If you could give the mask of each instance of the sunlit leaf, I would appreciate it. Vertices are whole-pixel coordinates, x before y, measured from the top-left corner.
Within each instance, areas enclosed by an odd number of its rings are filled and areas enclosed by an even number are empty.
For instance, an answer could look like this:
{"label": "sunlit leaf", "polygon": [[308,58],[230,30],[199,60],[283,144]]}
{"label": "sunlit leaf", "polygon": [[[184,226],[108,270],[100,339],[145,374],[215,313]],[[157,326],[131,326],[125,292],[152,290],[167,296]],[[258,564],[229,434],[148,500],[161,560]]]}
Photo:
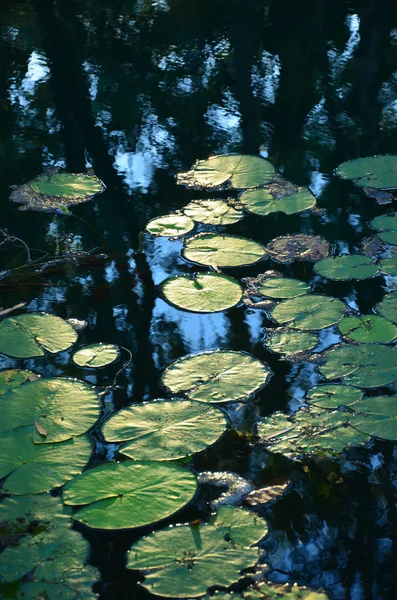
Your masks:
{"label": "sunlit leaf", "polygon": [[73,360],[78,366],[86,368],[99,368],[110,365],[119,358],[119,348],[112,344],[107,344],[97,343],[86,346],[78,350],[73,356]]}
{"label": "sunlit leaf", "polygon": [[39,379],[39,376],[29,371],[20,370],[16,369],[8,369],[0,372],[0,396],[13,389],[23,384]]}
{"label": "sunlit leaf", "polygon": [[264,216],[268,215],[272,213],[281,212],[289,215],[302,212],[315,206],[317,200],[307,188],[301,188],[296,192],[281,198],[274,197],[270,191],[264,188],[260,189],[248,190],[239,196],[239,200],[249,212],[257,215]]}
{"label": "sunlit leaf", "polygon": [[317,346],[319,342],[318,337],[313,333],[301,331],[281,331],[275,330],[273,333],[271,329],[263,344],[273,352],[283,354],[288,356],[311,350]]}
{"label": "sunlit leaf", "polygon": [[389,155],[380,156],[374,156],[354,159],[343,163],[336,169],[336,174],[343,179],[347,179],[351,180],[360,187],[366,187],[378,189],[392,189],[397,188],[397,156]]}
{"label": "sunlit leaf", "polygon": [[244,218],[244,215],[241,209],[237,209],[232,202],[221,199],[196,199],[198,200],[193,200],[183,208],[183,212],[194,221],[214,225],[229,225],[237,222]]}
{"label": "sunlit leaf", "polygon": [[268,277],[261,282],[257,287],[257,291],[264,296],[274,299],[285,299],[292,298],[304,295],[310,292],[310,286],[303,282],[295,279],[283,277]]}
{"label": "sunlit leaf", "polygon": [[379,273],[379,268],[368,256],[358,255],[347,255],[336,257],[327,257],[317,262],[314,266],[314,270],[320,275],[328,279],[337,280],[344,280],[355,279],[360,280],[373,277]]}
{"label": "sunlit leaf", "polygon": [[242,237],[230,235],[222,235],[210,233],[201,233],[186,240],[182,254],[185,259],[192,262],[208,266],[229,267],[243,266],[255,263],[266,257],[267,254],[265,248],[259,243]]}
{"label": "sunlit leaf", "polygon": [[341,301],[329,296],[321,295],[307,295],[285,300],[274,307],[270,313],[271,317],[278,323],[286,325],[291,328],[312,331],[320,330],[330,326],[339,322],[342,318],[345,306]]}
{"label": "sunlit leaf", "polygon": [[354,341],[365,343],[387,343],[393,341],[397,336],[397,327],[387,319],[371,314],[358,316],[354,315],[344,317],[339,323],[338,327],[343,336]]}
{"label": "sunlit leaf", "polygon": [[157,236],[176,237],[189,233],[194,227],[194,222],[187,216],[177,214],[173,214],[162,217],[158,217],[150,221],[146,226],[146,230],[153,235]]}
{"label": "sunlit leaf", "polygon": [[354,404],[363,397],[363,392],[358,388],[349,385],[329,384],[314,386],[307,394],[307,399],[309,403],[323,408],[330,409],[338,408],[342,406],[350,406]]}

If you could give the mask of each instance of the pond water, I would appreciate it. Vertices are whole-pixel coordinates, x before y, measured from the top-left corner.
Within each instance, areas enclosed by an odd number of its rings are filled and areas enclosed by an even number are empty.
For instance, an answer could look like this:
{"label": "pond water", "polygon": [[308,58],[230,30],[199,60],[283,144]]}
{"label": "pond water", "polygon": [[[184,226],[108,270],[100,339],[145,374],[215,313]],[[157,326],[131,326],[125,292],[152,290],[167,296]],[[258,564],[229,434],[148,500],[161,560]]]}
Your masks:
{"label": "pond water", "polygon": [[[310,187],[323,211],[287,216],[278,212],[265,217],[249,215],[226,230],[266,244],[277,236],[301,232],[326,237],[336,254],[359,252],[361,240],[374,234],[368,221],[394,209],[366,196],[359,188],[334,176],[334,169],[346,159],[397,152],[397,3],[368,0],[309,0],[301,4],[291,0],[189,0],[2,0],[0,11],[0,273],[0,311],[25,302],[24,311],[41,311],[89,323],[79,335],[79,346],[96,342],[112,343],[129,350],[133,360],[118,376],[118,386],[103,397],[103,417],[131,404],[165,396],[160,384],[161,370],[175,359],[191,353],[218,348],[245,351],[267,363],[275,374],[251,402],[227,405],[233,428],[216,445],[193,457],[189,464],[197,472],[233,472],[260,487],[287,474],[293,489],[275,503],[257,509],[269,522],[270,533],[261,543],[270,580],[278,583],[293,582],[325,590],[331,600],[395,599],[397,564],[397,455],[394,443],[375,441],[341,461],[297,463],[267,453],[252,437],[254,423],[278,410],[298,410],[306,391],[322,380],[312,361],[290,363],[263,347],[264,328],[276,326],[265,311],[241,305],[216,314],[198,314],[177,309],[160,298],[158,286],[166,277],[198,270],[180,257],[183,241],[141,234],[150,219],[182,208],[193,199],[209,196],[176,184],[176,173],[190,169],[195,160],[222,153],[258,154],[267,159],[292,183]],[[143,577],[125,569],[126,552],[134,541],[167,523],[180,523],[209,518],[209,503],[225,490],[204,483],[195,501],[169,520],[137,530],[106,532],[75,526],[91,544],[91,563],[100,569],[101,579],[94,588],[104,600],[154,597],[136,584]],[[20,210],[9,199],[12,185],[22,185],[55,165],[77,174],[91,168],[107,187],[94,201],[70,209],[75,217]],[[331,295],[367,315],[395,284],[384,276],[360,281],[331,281],[317,276],[310,261],[283,265],[269,260],[247,267],[226,269],[226,274],[241,279],[273,269],[311,284],[316,293]],[[67,353],[22,361],[0,356],[0,368],[23,367],[42,375],[75,377],[97,386],[111,385],[120,364],[93,372],[76,367]],[[98,427],[92,434],[95,444],[92,465],[115,457],[115,445],[106,444]],[[335,326],[322,331],[316,353],[342,340]],[[14,237],[24,241],[37,265],[28,267],[26,247]],[[211,197],[237,197],[235,191],[217,193]],[[86,253],[77,264],[69,258],[75,252]]]}

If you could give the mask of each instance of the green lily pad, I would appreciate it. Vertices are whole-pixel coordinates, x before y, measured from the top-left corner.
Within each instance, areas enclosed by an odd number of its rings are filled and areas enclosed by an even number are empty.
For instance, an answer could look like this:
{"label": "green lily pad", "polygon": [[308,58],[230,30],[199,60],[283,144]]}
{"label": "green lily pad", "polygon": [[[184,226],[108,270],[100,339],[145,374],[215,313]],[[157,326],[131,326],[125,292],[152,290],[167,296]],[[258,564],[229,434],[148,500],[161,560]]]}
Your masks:
{"label": "green lily pad", "polygon": [[369,257],[362,255],[343,255],[345,256],[333,257],[327,257],[317,262],[314,266],[315,272],[328,279],[337,280],[344,280],[355,279],[360,280],[373,277],[379,273],[379,268]]}
{"label": "green lily pad", "polygon": [[376,397],[369,397],[363,398],[355,403],[353,407],[354,413],[348,417],[351,425],[361,432],[368,435],[388,440],[397,441],[397,414],[396,409],[397,405],[397,401],[396,397],[390,396],[380,396]]}
{"label": "green lily pad", "polygon": [[353,315],[344,317],[339,323],[338,327],[343,336],[354,341],[365,343],[387,343],[393,341],[397,336],[397,327],[387,319],[371,314],[358,316]]}
{"label": "green lily pad", "polygon": [[156,236],[175,237],[189,233],[195,227],[194,221],[187,216],[176,214],[155,218],[146,225],[146,230],[151,234]]}
{"label": "green lily pad", "polygon": [[77,475],[86,464],[90,457],[92,448],[90,440],[87,436],[79,436],[65,442],[52,444],[36,444],[32,442],[32,431],[28,428],[15,430],[9,434],[1,436],[0,453],[0,478],[8,476],[2,487],[2,493],[15,495],[36,494],[48,491],[55,487],[60,486]]}
{"label": "green lily pad", "polygon": [[309,403],[322,408],[331,409],[336,409],[342,406],[352,406],[363,397],[363,393],[361,389],[349,385],[329,384],[325,384],[312,388],[307,394],[307,399]]}
{"label": "green lily pad", "polygon": [[[249,588],[243,592],[243,597],[247,600],[329,600],[329,597],[325,593],[316,591],[303,586],[299,586],[296,584],[275,584],[272,582],[264,582],[259,584],[258,588]],[[233,594],[230,600],[235,600],[235,594]]]}
{"label": "green lily pad", "polygon": [[119,358],[119,348],[112,344],[108,344],[96,343],[82,348],[75,353],[72,358],[75,364],[81,367],[88,368],[99,368],[110,365]]}
{"label": "green lily pad", "polygon": [[55,528],[66,527],[70,524],[71,514],[71,510],[63,506],[61,499],[46,493],[44,494],[31,495],[12,497],[6,497],[0,504],[0,543],[7,545],[7,540],[12,540],[12,543],[24,535],[31,535],[47,531],[51,531]]}
{"label": "green lily pad", "polygon": [[13,389],[25,383],[39,379],[39,376],[29,371],[20,370],[16,369],[8,369],[0,372],[0,396]]}
{"label": "green lily pad", "polygon": [[312,333],[301,331],[278,331],[276,330],[267,337],[264,343],[272,352],[283,354],[288,356],[311,350],[317,346],[319,342],[318,337]]}
{"label": "green lily pad", "polygon": [[190,202],[187,206],[183,208],[183,212],[194,221],[207,224],[223,226],[233,224],[244,218],[244,215],[241,209],[237,209],[232,202],[221,199],[198,199]]}
{"label": "green lily pad", "polygon": [[371,221],[371,227],[378,230],[378,236],[381,240],[385,242],[393,245],[397,245],[397,213],[382,215],[377,217]]}
{"label": "green lily pad", "polygon": [[274,299],[287,299],[305,295],[310,292],[310,286],[303,282],[295,279],[283,277],[269,277],[264,279],[257,288],[257,291],[264,296]]}
{"label": "green lily pad", "polygon": [[275,197],[269,190],[263,188],[261,189],[248,190],[239,196],[239,200],[249,212],[257,215],[264,216],[268,215],[272,213],[281,212],[289,215],[302,212],[316,206],[316,199],[310,191],[305,188],[301,188],[296,192],[284,197],[280,198]]}
{"label": "green lily pad", "polygon": [[248,547],[253,545],[260,541],[267,534],[269,529],[266,521],[250,510],[246,510],[232,506],[220,506],[216,515],[212,522],[214,526],[223,529],[227,528],[230,533],[230,538],[234,544],[243,547]]}
{"label": "green lily pad", "polygon": [[339,322],[342,318],[345,307],[344,303],[332,297],[321,295],[307,295],[285,300],[280,303],[273,308],[270,313],[271,317],[278,323],[286,325],[291,328],[312,331],[320,330],[335,324]]}
{"label": "green lily pad", "polygon": [[200,402],[231,402],[246,399],[265,385],[270,377],[271,372],[268,366],[251,355],[241,352],[222,350],[216,350],[186,356],[176,360],[165,369],[161,379],[161,383],[167,391],[178,395],[182,393],[192,400],[196,400]]}
{"label": "green lily pad", "polygon": [[267,244],[266,249],[272,259],[280,263],[287,264],[297,261],[306,261],[315,262],[325,257],[327,257],[330,251],[330,246],[329,242],[320,236],[308,234],[295,234],[277,237]]}
{"label": "green lily pad", "polygon": [[163,296],[170,303],[180,308],[194,312],[206,313],[222,311],[233,307],[240,303],[243,295],[243,290],[241,285],[238,280],[222,274],[209,272],[174,276],[167,279],[162,283],[160,288]]}
{"label": "green lily pad", "polygon": [[152,461],[128,461],[120,463],[114,462],[101,465],[83,472],[63,488],[63,500],[65,504],[74,506],[89,505],[74,512],[74,519],[92,528],[109,529],[122,529],[139,527],[157,522],[170,516],[182,508],[194,498],[197,490],[197,481],[195,475],[185,468],[176,464]]}
{"label": "green lily pad", "polygon": [[182,254],[183,258],[189,261],[199,264],[212,267],[216,269],[219,267],[235,267],[253,264],[263,259],[267,254],[265,248],[259,243],[242,237],[230,235],[222,235],[210,233],[201,233],[186,240]]}
{"label": "green lily pad", "polygon": [[54,582],[40,581],[36,581],[25,583],[20,587],[16,600],[42,600],[46,599],[67,600],[93,600],[98,599],[98,594],[92,592],[92,587],[93,583],[100,579],[100,573],[93,567],[88,565],[81,569],[73,569],[64,574],[62,581]]}
{"label": "green lily pad", "polygon": [[379,314],[385,318],[393,322],[393,323],[397,323],[397,290],[386,295],[382,301],[376,305],[376,309]]}
{"label": "green lily pad", "polygon": [[397,348],[379,344],[362,344],[358,345],[342,345],[338,346],[334,349],[328,350],[323,356],[326,363],[319,368],[322,375],[327,379],[342,379],[347,384],[359,387],[370,388],[387,385],[397,381]]}
{"label": "green lily pad", "polygon": [[397,156],[389,155],[381,155],[362,158],[359,158],[342,163],[336,170],[336,174],[343,179],[347,179],[351,180],[360,187],[366,187],[378,189],[393,189],[397,188]]}
{"label": "green lily pad", "polygon": [[380,263],[380,268],[381,272],[385,274],[390,276],[397,277],[397,257],[392,257],[394,258],[386,258],[381,260]]}
{"label": "green lily pad", "polygon": [[100,407],[98,396],[94,388],[80,381],[59,378],[41,379],[12,389],[1,397],[0,404],[2,416],[0,423],[0,434],[21,428],[31,426],[33,431],[32,438],[35,443],[45,443],[62,442],[86,432],[96,421],[99,417]]}
{"label": "green lily pad", "polygon": [[224,189],[243,189],[255,187],[266,183],[274,176],[275,170],[272,164],[268,161],[258,156],[242,155],[237,154],[235,155],[221,155],[213,156],[206,160],[201,160],[196,162],[191,171],[179,174],[177,180],[179,184],[194,188],[216,189],[221,187]]}
{"label": "green lily pad", "polygon": [[57,353],[66,350],[74,344],[77,339],[77,333],[71,325],[62,319],[53,315],[42,313],[30,313],[14,317],[9,317],[0,322],[0,353],[17,358],[30,358],[44,355],[43,349],[51,353]]}
{"label": "green lily pad", "polygon": [[121,410],[111,417],[103,426],[103,432],[105,439],[109,442],[131,442],[121,448],[121,452],[130,458],[144,460],[148,459],[161,461],[180,459],[204,450],[209,446],[215,443],[227,428],[227,419],[224,413],[220,409],[201,403],[175,399],[177,400],[158,400],[143,404],[137,404]]}

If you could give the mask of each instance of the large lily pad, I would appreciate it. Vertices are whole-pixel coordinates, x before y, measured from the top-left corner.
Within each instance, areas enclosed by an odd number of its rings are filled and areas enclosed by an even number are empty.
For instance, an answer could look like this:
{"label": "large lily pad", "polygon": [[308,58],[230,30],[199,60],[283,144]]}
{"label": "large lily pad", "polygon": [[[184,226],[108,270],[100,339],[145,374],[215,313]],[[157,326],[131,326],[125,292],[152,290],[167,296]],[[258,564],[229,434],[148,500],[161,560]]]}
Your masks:
{"label": "large lily pad", "polygon": [[348,416],[350,424],[363,433],[372,436],[388,440],[397,441],[397,399],[393,396],[379,396],[377,397],[370,397],[362,398],[353,405],[354,413]]}
{"label": "large lily pad", "polygon": [[348,407],[354,404],[363,397],[363,393],[361,389],[349,385],[329,384],[325,384],[312,388],[307,394],[307,399],[309,403],[322,408],[331,409],[336,409],[343,406],[347,406]]}
{"label": "large lily pad", "polygon": [[268,366],[251,355],[241,352],[222,350],[216,350],[185,356],[175,361],[165,369],[161,381],[162,385],[169,391],[178,395],[182,393],[191,399],[203,402],[230,402],[245,399],[265,385],[269,378],[271,373]]}
{"label": "large lily pad", "polygon": [[235,189],[245,189],[255,187],[266,183],[274,177],[275,170],[272,164],[268,161],[258,156],[242,155],[221,155],[213,156],[206,160],[201,160],[196,162],[191,171],[179,174],[177,179],[178,183],[195,188],[216,189],[221,187],[224,189],[234,188]]}
{"label": "large lily pad", "polygon": [[320,371],[325,378],[330,379],[342,379],[347,384],[359,387],[368,388],[372,388],[390,384],[397,381],[397,348],[379,344],[362,344],[358,345],[341,345],[326,352],[323,356],[325,363],[320,367]]}
{"label": "large lily pad", "polygon": [[371,221],[371,227],[378,230],[378,236],[381,240],[385,242],[393,245],[397,245],[397,213],[382,215],[377,217]]}
{"label": "large lily pad", "polygon": [[193,229],[195,224],[192,219],[184,215],[174,214],[162,217],[158,217],[150,221],[146,226],[146,230],[153,235],[157,236],[176,237],[189,233]]}
{"label": "large lily pad", "polygon": [[394,340],[397,336],[397,327],[387,319],[372,314],[358,316],[354,315],[344,317],[339,323],[338,327],[340,331],[345,337],[354,341],[365,343],[388,343]]}
{"label": "large lily pad", "polygon": [[397,277],[397,257],[392,257],[394,258],[386,258],[380,261],[380,266],[381,272],[385,274],[393,277]]}
{"label": "large lily pad", "polygon": [[313,333],[302,331],[277,331],[271,332],[271,330],[264,343],[265,346],[273,352],[282,354],[287,356],[294,355],[311,350],[317,346],[319,342],[318,337]]}
{"label": "large lily pad", "polygon": [[143,404],[134,405],[120,411],[111,417],[102,428],[106,440],[110,442],[130,442],[122,448],[121,453],[134,459],[147,459],[163,461],[183,458],[206,449],[210,445],[214,444],[227,428],[227,420],[225,414],[220,409],[201,403],[177,399],[175,400],[161,400]]}
{"label": "large lily pad", "polygon": [[279,198],[275,197],[268,189],[263,188],[261,189],[249,190],[240,195],[239,200],[249,212],[257,215],[264,216],[268,215],[272,213],[281,212],[289,215],[302,212],[314,207],[316,203],[316,199],[310,191],[305,188],[301,188],[297,191],[287,196]]}
{"label": "large lily pad", "polygon": [[389,155],[374,156],[354,159],[343,163],[336,169],[336,174],[343,179],[347,179],[351,180],[360,187],[365,187],[379,189],[393,189],[397,188],[397,156]]}
{"label": "large lily pad", "polygon": [[63,488],[63,500],[65,504],[74,506],[89,505],[74,512],[74,519],[92,528],[109,529],[118,529],[133,528],[154,523],[172,515],[192,500],[196,493],[197,487],[196,477],[187,469],[176,464],[152,461],[128,461],[120,463],[107,463],[83,472]]}
{"label": "large lily pad", "polygon": [[29,313],[15,317],[9,317],[3,320],[0,324],[0,353],[17,358],[30,358],[44,355],[44,350],[54,354],[65,350],[72,346],[77,339],[77,333],[71,325],[62,319],[56,316],[44,313]]}
{"label": "large lily pad", "polygon": [[317,262],[314,266],[314,270],[320,275],[328,279],[337,280],[344,280],[355,279],[360,280],[375,276],[379,273],[379,269],[378,265],[374,264],[369,257],[362,255],[343,255],[345,256],[333,257],[327,257]]}
{"label": "large lily pad", "polygon": [[21,586],[17,596],[17,600],[45,600],[49,599],[64,600],[94,600],[98,599],[98,594],[92,592],[93,583],[100,579],[100,573],[93,567],[88,565],[81,569],[72,569],[68,571],[63,575],[62,580],[52,582],[42,581],[24,582]]}
{"label": "large lily pad", "polygon": [[29,371],[20,370],[16,369],[8,369],[0,372],[0,396],[13,389],[23,384],[28,382],[37,380],[39,376]]}
{"label": "large lily pad", "polygon": [[234,267],[247,265],[255,263],[264,258],[267,254],[265,248],[259,243],[242,237],[230,235],[222,235],[210,233],[202,233],[188,239],[185,243],[182,255],[186,260],[199,264],[214,267]]}
{"label": "large lily pad", "polygon": [[241,284],[235,279],[222,274],[209,272],[211,273],[202,273],[179,275],[166,279],[161,285],[161,291],[165,299],[172,304],[180,308],[194,312],[206,313],[222,311],[234,307],[241,301],[243,294],[243,290]]}
{"label": "large lily pad", "polygon": [[61,499],[46,493],[44,494],[30,495],[14,497],[7,497],[0,504],[0,542],[7,546],[7,540],[12,540],[13,544],[18,539],[24,535],[29,535],[40,532],[53,530],[54,528],[65,527],[69,526],[70,520],[71,510],[63,505]]}
{"label": "large lily pad", "polygon": [[382,301],[376,305],[376,309],[379,314],[385,318],[397,324],[397,290],[386,295]]}
{"label": "large lily pad", "polygon": [[330,251],[330,246],[329,242],[320,236],[299,233],[291,235],[277,237],[267,244],[266,248],[272,259],[278,262],[288,264],[297,260],[315,262],[327,256]]}
{"label": "large lily pad", "polygon": [[62,485],[77,475],[86,464],[90,457],[92,448],[89,438],[85,436],[79,436],[65,442],[52,444],[33,444],[31,430],[28,428],[15,430],[9,434],[1,436],[0,451],[0,478],[8,476],[2,488],[2,492],[15,495],[34,494],[48,491],[55,487]]}
{"label": "large lily pad", "polygon": [[257,286],[257,291],[264,296],[274,299],[288,299],[304,295],[310,292],[310,286],[303,282],[295,279],[283,277],[269,277],[262,280],[262,282]]}
{"label": "large lily pad", "polygon": [[242,210],[237,208],[235,203],[221,199],[198,199],[190,202],[187,206],[183,208],[183,212],[194,221],[214,225],[221,225],[223,226],[233,224],[244,218]]}
{"label": "large lily pad", "polygon": [[112,344],[95,343],[82,348],[73,355],[73,360],[78,366],[86,368],[99,368],[110,365],[119,358],[119,348]]}
{"label": "large lily pad", "polygon": [[332,297],[323,295],[307,295],[285,300],[274,307],[270,313],[271,317],[278,323],[286,325],[291,328],[312,331],[320,330],[335,324],[339,322],[342,318],[345,307],[344,303]]}
{"label": "large lily pad", "polygon": [[100,406],[98,396],[94,388],[82,382],[74,380],[61,378],[41,379],[12,389],[1,397],[0,406],[2,417],[0,421],[0,434],[24,427],[31,426],[33,430],[33,441],[37,443],[45,443],[62,442],[87,431],[99,417]]}

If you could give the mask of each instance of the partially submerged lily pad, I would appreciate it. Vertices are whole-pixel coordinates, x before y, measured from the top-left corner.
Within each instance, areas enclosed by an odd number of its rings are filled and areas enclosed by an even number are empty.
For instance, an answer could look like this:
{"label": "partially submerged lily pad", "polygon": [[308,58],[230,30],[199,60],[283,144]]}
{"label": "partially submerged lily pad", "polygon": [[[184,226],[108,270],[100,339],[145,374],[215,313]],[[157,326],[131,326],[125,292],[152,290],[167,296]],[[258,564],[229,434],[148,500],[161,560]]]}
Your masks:
{"label": "partially submerged lily pad", "polygon": [[349,385],[331,384],[324,384],[312,388],[307,394],[307,399],[309,403],[322,408],[331,409],[336,409],[342,406],[349,406],[354,405],[357,401],[362,399],[363,393],[361,389]]}
{"label": "partially submerged lily pad", "polygon": [[244,218],[242,210],[237,208],[235,203],[230,200],[216,199],[199,199],[193,200],[183,208],[183,212],[194,221],[212,225],[221,225],[223,226],[233,224]]}
{"label": "partially submerged lily pad", "polygon": [[301,331],[284,331],[275,330],[273,334],[271,329],[263,344],[273,352],[283,354],[287,356],[294,355],[311,350],[317,346],[319,342],[318,337],[313,333]]}
{"label": "partially submerged lily pad", "polygon": [[328,279],[337,280],[346,280],[355,279],[360,280],[376,276],[379,272],[379,267],[367,256],[356,254],[358,255],[347,255],[336,257],[327,257],[317,262],[314,266],[314,270],[320,275]]}
{"label": "partially submerged lily pad", "polygon": [[391,155],[380,155],[355,159],[342,163],[336,170],[336,174],[343,179],[348,179],[353,181],[358,186],[379,189],[393,189],[397,188],[397,156]]}
{"label": "partially submerged lily pad", "polygon": [[174,214],[152,219],[146,226],[146,230],[151,234],[156,236],[175,237],[187,234],[193,229],[195,225],[191,218],[187,216],[178,214]]}
{"label": "partially submerged lily pad", "polygon": [[219,267],[231,267],[242,266],[256,263],[262,259],[267,255],[265,248],[259,243],[239,236],[227,235],[222,235],[211,233],[203,233],[192,237],[185,241],[185,243],[182,255],[186,260],[199,264],[212,267],[216,269]]}
{"label": "partially submerged lily pad", "polygon": [[358,316],[354,315],[344,317],[339,323],[338,327],[343,336],[354,341],[365,343],[388,343],[394,340],[397,336],[397,327],[387,319],[372,314]]}
{"label": "partially submerged lily pad", "polygon": [[270,313],[271,317],[278,323],[286,325],[291,328],[312,331],[320,330],[335,324],[342,319],[345,307],[344,303],[332,297],[324,295],[307,295],[285,300],[274,307]]}
{"label": "partially submerged lily pad", "polygon": [[166,279],[161,285],[160,289],[165,299],[172,304],[180,308],[194,312],[206,313],[222,311],[234,307],[241,301],[243,294],[243,290],[241,285],[236,279],[222,274],[208,272],[210,273],[202,273],[179,275]]}
{"label": "partially submerged lily pad", "polygon": [[74,352],[73,359],[74,363],[81,367],[88,368],[99,368],[110,365],[119,358],[119,348],[112,344],[95,343],[82,348],[75,353]]}
{"label": "partially submerged lily pad", "polygon": [[176,399],[174,400],[160,400],[131,406],[116,413],[102,426],[105,439],[110,442],[130,442],[122,447],[121,452],[130,458],[144,460],[148,459],[161,461],[180,459],[204,450],[209,446],[215,443],[227,428],[227,419],[224,413],[220,409],[201,403]]}
{"label": "partially submerged lily pad", "polygon": [[11,390],[24,384],[39,379],[39,376],[31,372],[17,369],[8,369],[0,372],[0,396]]}
{"label": "partially submerged lily pad", "polygon": [[118,529],[133,528],[154,523],[172,515],[192,500],[196,493],[197,487],[196,477],[188,469],[176,464],[152,461],[127,461],[120,463],[106,463],[83,472],[63,488],[63,500],[65,504],[76,506],[88,505],[74,513],[74,519],[92,528],[109,529]]}
{"label": "partially submerged lily pad", "polygon": [[257,286],[257,291],[264,296],[274,299],[287,299],[305,295],[309,293],[311,289],[309,285],[296,279],[281,277],[269,277],[262,280],[262,282]]}
{"label": "partially submerged lily pad", "polygon": [[266,249],[270,254],[272,259],[278,262],[288,264],[297,260],[315,262],[327,256],[330,251],[330,246],[329,242],[320,236],[299,233],[299,234],[288,235],[275,238],[267,244]]}
{"label": "partially submerged lily pad", "polygon": [[280,198],[276,197],[266,188],[245,191],[240,195],[239,200],[244,206],[248,212],[262,216],[268,215],[272,213],[281,212],[289,215],[302,212],[314,207],[316,204],[316,199],[310,191],[306,188],[300,188],[295,192],[289,195]]}
{"label": "partially submerged lily pad", "polygon": [[0,322],[0,353],[17,358],[30,358],[44,355],[44,350],[54,354],[65,350],[72,346],[77,339],[77,333],[71,325],[62,319],[56,316],[44,313],[29,313],[13,317],[8,317]]}
{"label": "partially submerged lily pad", "polygon": [[378,230],[378,236],[381,240],[385,242],[393,245],[397,245],[397,213],[382,215],[377,217],[371,221],[371,227]]}
{"label": "partially submerged lily pad", "polygon": [[386,295],[382,301],[376,305],[376,310],[380,315],[396,324],[397,322],[397,290]]}
{"label": "partially submerged lily pad", "polygon": [[170,364],[165,370],[161,379],[162,385],[173,394],[185,394],[189,399],[203,402],[231,402],[246,399],[266,384],[270,376],[271,372],[268,366],[251,355],[241,352],[222,350],[217,350],[184,356]]}
{"label": "partially submerged lily pad", "polygon": [[235,155],[222,155],[212,156],[206,160],[201,160],[196,162],[191,171],[178,174],[177,182],[188,187],[210,189],[243,189],[255,187],[264,184],[273,178],[275,171],[273,165],[268,161],[258,156],[242,155],[237,154]]}

